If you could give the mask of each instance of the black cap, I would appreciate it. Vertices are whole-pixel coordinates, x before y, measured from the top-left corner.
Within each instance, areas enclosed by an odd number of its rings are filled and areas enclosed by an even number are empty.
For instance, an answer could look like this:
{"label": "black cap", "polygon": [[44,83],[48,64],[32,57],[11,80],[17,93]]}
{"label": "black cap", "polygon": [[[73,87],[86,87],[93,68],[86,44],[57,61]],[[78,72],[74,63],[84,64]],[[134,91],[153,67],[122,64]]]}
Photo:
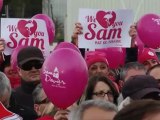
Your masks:
{"label": "black cap", "polygon": [[141,99],[147,95],[150,94],[151,96],[151,93],[155,94],[156,92],[158,98],[159,97],[160,99],[160,91],[157,80],[153,77],[148,75],[137,75],[132,77],[131,77],[125,82],[123,87],[122,90],[122,94],[124,98],[128,97],[128,96],[133,99],[136,100]]}
{"label": "black cap", "polygon": [[17,63],[19,67],[23,65],[25,63],[33,60],[37,60],[43,62],[44,62],[44,57],[41,50],[39,48],[31,46],[27,47],[26,47],[20,50],[17,56]]}

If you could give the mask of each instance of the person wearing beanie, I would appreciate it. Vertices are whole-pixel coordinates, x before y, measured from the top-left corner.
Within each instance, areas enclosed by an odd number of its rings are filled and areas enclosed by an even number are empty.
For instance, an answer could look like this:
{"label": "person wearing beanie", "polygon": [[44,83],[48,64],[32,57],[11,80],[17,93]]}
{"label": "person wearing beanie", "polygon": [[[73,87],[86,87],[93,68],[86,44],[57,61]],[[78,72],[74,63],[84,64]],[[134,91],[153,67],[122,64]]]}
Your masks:
{"label": "person wearing beanie", "polygon": [[159,60],[158,57],[153,49],[149,48],[144,48],[142,52],[139,54],[138,58],[138,62],[144,64],[147,70],[155,65],[159,64]]}
{"label": "person wearing beanie", "polygon": [[108,62],[105,56],[105,53],[100,52],[96,51],[90,51],[86,54],[86,58],[85,59],[88,67],[89,75],[89,76],[98,75],[102,74],[107,75],[109,74],[109,67]]}

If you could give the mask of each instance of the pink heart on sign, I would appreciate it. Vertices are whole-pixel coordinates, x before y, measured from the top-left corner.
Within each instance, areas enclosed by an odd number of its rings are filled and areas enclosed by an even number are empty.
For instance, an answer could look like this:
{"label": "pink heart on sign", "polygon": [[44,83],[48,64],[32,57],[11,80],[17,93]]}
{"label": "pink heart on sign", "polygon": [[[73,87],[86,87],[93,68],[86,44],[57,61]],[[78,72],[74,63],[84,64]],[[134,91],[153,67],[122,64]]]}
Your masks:
{"label": "pink heart on sign", "polygon": [[29,21],[24,20],[20,20],[18,23],[17,27],[20,32],[23,36],[28,37],[34,33],[35,33],[35,32],[37,28],[37,22],[34,20],[27,20]]}
{"label": "pink heart on sign", "polygon": [[116,13],[113,11],[107,11],[109,12],[102,11],[98,11],[96,15],[96,18],[98,22],[103,28],[107,28],[112,25],[115,21],[116,17]]}

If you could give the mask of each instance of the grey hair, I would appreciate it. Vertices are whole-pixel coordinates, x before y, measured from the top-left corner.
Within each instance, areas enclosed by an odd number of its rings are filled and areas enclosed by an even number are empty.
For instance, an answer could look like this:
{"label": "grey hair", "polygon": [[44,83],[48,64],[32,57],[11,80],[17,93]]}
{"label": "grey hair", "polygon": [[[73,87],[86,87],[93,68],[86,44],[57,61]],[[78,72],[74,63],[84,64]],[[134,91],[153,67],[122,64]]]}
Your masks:
{"label": "grey hair", "polygon": [[[42,84],[38,84],[34,90],[32,94],[33,98],[34,104],[36,104],[42,101],[43,95],[44,97],[45,92],[43,93],[42,93],[44,90],[42,86]],[[44,116],[47,115],[51,116],[55,115],[55,114],[57,110],[55,106],[50,102],[48,103],[47,103],[45,107],[44,107],[42,112],[40,116]]]}
{"label": "grey hair", "polygon": [[115,105],[112,103],[108,101],[100,100],[89,100],[82,102],[79,106],[71,111],[69,115],[69,119],[67,120],[82,120],[83,115],[85,110],[86,110],[92,107],[96,107],[101,109],[105,111],[115,111],[117,113],[118,110],[117,109],[116,105]]}
{"label": "grey hair", "polygon": [[38,84],[34,90],[32,94],[34,103],[37,103],[41,101],[43,96],[41,93],[43,89],[42,86],[42,84]]}
{"label": "grey hair", "polygon": [[11,96],[11,86],[10,81],[6,75],[2,72],[0,72],[0,98],[1,98],[6,94],[5,92],[7,89],[9,93]]}
{"label": "grey hair", "polygon": [[128,62],[128,64],[127,62],[123,68],[122,68],[120,76],[121,80],[125,80],[125,78],[127,74],[128,70],[132,69],[139,70],[144,70],[146,74],[147,71],[144,65],[138,62]]}

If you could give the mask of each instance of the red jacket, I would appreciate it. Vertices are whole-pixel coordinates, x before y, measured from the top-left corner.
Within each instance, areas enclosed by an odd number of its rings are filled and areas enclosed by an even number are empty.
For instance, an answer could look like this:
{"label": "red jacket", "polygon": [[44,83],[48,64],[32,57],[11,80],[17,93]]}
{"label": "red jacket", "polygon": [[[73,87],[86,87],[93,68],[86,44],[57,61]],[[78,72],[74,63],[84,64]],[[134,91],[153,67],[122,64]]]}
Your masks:
{"label": "red jacket", "polygon": [[7,120],[11,119],[14,120],[22,120],[22,118],[18,115],[14,113],[13,113],[5,108],[1,102],[0,103],[0,120]]}

